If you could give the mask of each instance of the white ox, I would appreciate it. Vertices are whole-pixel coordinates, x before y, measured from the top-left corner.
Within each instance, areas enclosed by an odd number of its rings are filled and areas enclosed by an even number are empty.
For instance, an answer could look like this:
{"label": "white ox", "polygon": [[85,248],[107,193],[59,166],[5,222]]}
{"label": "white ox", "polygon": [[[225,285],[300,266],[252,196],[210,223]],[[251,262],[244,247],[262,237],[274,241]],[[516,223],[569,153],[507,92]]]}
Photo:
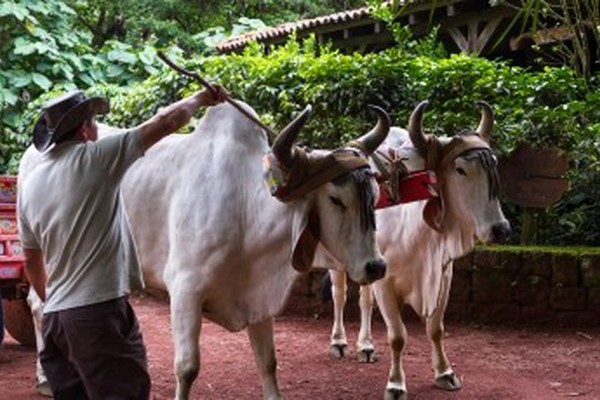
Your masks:
{"label": "white ox", "polygon": [[[272,197],[263,181],[262,159],[270,151],[265,134],[230,105],[224,104],[209,109],[191,135],[171,135],[154,146],[127,172],[122,183],[122,195],[147,286],[167,290],[170,296],[171,319],[175,353],[176,399],[187,399],[192,385],[200,371],[199,339],[203,316],[231,331],[238,331],[246,327],[259,371],[265,399],[282,399],[276,378],[276,363],[273,334],[273,318],[282,308],[298,272],[310,268],[317,242],[346,264],[349,277],[361,284],[370,283],[384,276],[386,266],[376,245],[374,209],[377,185],[368,166],[348,172],[334,180],[322,184],[295,200],[284,203]],[[279,162],[291,169],[291,180],[296,171],[294,163],[300,152],[291,145],[308,116],[306,111],[284,129],[273,146],[273,153]],[[378,125],[358,141],[367,152],[374,151],[389,133],[389,117],[381,110],[377,111]],[[314,170],[314,166],[333,157],[332,151],[316,150],[309,153],[302,170]]]}
{"label": "white ox", "polygon": [[[408,157],[408,170],[433,169],[437,172],[439,199],[420,201],[382,209],[376,212],[378,225],[377,240],[388,266],[387,276],[371,285],[360,287],[361,326],[357,340],[357,355],[360,362],[371,362],[375,361],[371,330],[371,317],[374,294],[387,327],[391,356],[391,366],[384,396],[386,400],[406,398],[406,379],[402,364],[402,352],[406,343],[407,333],[400,311],[406,303],[426,322],[427,333],[432,343],[432,365],[436,386],[448,390],[458,390],[462,384],[453,371],[443,346],[444,327],[443,323],[453,272],[453,260],[471,251],[477,238],[483,242],[495,242],[503,240],[510,234],[510,227],[502,212],[498,197],[498,179],[496,162],[488,145],[493,124],[493,113],[488,105],[481,102],[482,119],[476,132],[464,132],[453,137],[436,138],[422,133],[422,115],[427,103],[423,102],[413,111],[407,131],[393,127],[385,144],[398,151],[402,157]],[[347,346],[347,338],[343,323],[343,309],[346,298],[346,275],[341,271],[330,270],[334,308],[334,323],[332,331],[330,353],[335,357],[343,357]]]}

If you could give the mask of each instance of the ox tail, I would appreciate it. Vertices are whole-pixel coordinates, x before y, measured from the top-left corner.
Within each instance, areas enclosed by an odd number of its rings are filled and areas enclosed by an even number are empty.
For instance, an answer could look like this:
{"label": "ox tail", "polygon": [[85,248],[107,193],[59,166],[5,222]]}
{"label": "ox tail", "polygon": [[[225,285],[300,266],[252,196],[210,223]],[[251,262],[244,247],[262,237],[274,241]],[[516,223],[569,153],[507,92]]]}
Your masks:
{"label": "ox tail", "polygon": [[332,300],[332,283],[329,272],[326,271],[321,281],[319,289],[319,293],[318,297],[320,301],[325,302],[333,301]]}

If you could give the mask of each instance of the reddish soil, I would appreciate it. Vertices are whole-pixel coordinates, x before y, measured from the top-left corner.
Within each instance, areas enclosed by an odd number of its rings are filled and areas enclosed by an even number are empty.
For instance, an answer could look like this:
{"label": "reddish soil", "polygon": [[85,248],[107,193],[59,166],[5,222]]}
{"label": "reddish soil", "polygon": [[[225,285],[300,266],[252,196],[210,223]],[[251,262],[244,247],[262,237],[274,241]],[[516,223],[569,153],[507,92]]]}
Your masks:
{"label": "reddish soil", "polygon": [[[569,398],[600,399],[600,328],[583,330],[579,329],[513,328],[448,324],[446,346],[448,355],[463,382],[463,390],[456,392],[444,392],[434,387],[429,366],[429,344],[421,324],[415,321],[408,324],[409,338],[405,361],[410,399],[450,399],[461,400],[504,399],[562,399]],[[382,398],[389,365],[384,326],[379,317],[375,318],[374,337],[380,359],[374,364],[359,364],[352,356],[342,360],[331,359],[328,353],[330,321],[326,319],[312,319],[284,316],[276,321],[276,336],[279,384],[287,399],[339,399],[350,400]],[[202,345],[202,372],[193,389],[192,398],[213,399],[261,399],[261,390],[246,332],[230,333],[207,321],[203,326]],[[148,350],[154,399],[168,399],[174,396],[174,378],[172,372],[173,351],[169,325],[168,307],[165,301],[150,297],[134,297],[132,302],[139,318]],[[20,346],[8,334],[0,350],[0,399],[41,400],[34,390],[35,356],[33,349]],[[356,339],[357,323],[347,323],[351,343]]]}

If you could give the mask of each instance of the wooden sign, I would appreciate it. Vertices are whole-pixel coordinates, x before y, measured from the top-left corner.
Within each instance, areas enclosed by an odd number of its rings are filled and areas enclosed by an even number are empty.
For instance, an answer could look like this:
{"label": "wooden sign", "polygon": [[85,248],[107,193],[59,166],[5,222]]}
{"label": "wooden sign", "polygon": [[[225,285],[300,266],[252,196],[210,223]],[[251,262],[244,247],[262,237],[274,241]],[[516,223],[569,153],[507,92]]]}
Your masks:
{"label": "wooden sign", "polygon": [[521,144],[508,156],[499,158],[499,169],[502,197],[522,207],[535,208],[546,208],[556,203],[569,188],[569,181],[563,177],[569,167],[568,159],[562,151],[556,148],[536,149],[526,144]]}

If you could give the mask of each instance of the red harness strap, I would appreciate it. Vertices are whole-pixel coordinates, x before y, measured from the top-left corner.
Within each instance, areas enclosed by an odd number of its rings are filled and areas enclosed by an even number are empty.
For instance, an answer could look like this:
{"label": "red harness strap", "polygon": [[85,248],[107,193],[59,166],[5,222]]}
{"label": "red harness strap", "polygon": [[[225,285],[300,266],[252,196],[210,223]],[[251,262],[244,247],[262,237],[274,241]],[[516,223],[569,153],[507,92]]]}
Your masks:
{"label": "red harness strap", "polygon": [[380,209],[396,205],[415,201],[431,199],[438,196],[437,192],[435,188],[437,184],[437,178],[435,172],[428,170],[423,170],[410,173],[406,177],[399,179],[397,201],[393,200],[388,185],[380,184],[380,196],[375,208]]}
{"label": "red harness strap", "polygon": [[403,162],[403,158],[391,147],[388,151],[383,150],[379,150],[371,155],[376,167],[380,171],[377,175],[380,191],[380,196],[375,208],[380,209],[396,205],[416,201],[430,199],[439,195],[436,190],[437,184],[437,176],[433,170],[422,170],[409,172]]}

